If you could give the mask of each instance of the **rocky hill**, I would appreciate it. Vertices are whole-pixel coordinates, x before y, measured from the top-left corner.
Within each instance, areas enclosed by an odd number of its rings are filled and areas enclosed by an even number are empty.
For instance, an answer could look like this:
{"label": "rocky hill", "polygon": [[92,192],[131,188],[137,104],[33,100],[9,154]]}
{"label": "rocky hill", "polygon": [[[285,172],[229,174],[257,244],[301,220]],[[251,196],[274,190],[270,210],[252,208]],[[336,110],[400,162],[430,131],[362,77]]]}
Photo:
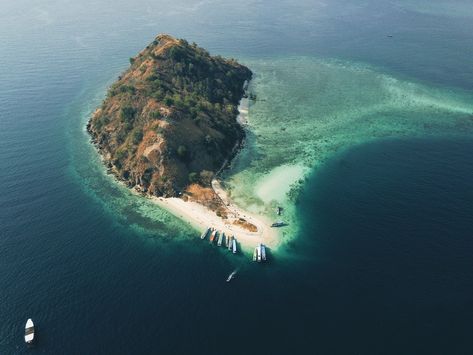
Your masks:
{"label": "rocky hill", "polygon": [[232,59],[228,60],[218,56],[212,56],[204,49],[181,39],[176,39],[168,35],[160,35],[135,57],[130,59],[130,66],[109,89],[106,99],[93,115],[87,127],[110,170],[131,187],[136,186],[147,193],[159,196],[175,196],[190,185],[210,186],[211,178],[234,153],[244,138],[244,132],[236,120],[238,103],[244,94],[243,84],[251,78],[252,72]]}

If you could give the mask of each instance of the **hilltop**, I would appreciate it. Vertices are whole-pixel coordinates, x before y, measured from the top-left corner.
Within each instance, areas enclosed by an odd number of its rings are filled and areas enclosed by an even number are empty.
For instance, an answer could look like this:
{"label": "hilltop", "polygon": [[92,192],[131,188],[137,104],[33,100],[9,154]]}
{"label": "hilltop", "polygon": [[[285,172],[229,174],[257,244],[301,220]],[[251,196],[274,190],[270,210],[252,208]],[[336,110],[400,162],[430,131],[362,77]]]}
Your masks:
{"label": "hilltop", "polygon": [[136,56],[130,59],[130,66],[109,89],[106,98],[90,119],[87,128],[103,157],[110,171],[130,187],[134,187],[150,195],[168,197],[178,196],[183,191],[205,194],[210,193],[213,199],[211,181],[214,175],[236,152],[244,137],[244,129],[236,122],[238,104],[244,93],[243,84],[251,79],[251,70],[233,60],[210,55],[206,50],[184,40],[165,35],[160,35]]}

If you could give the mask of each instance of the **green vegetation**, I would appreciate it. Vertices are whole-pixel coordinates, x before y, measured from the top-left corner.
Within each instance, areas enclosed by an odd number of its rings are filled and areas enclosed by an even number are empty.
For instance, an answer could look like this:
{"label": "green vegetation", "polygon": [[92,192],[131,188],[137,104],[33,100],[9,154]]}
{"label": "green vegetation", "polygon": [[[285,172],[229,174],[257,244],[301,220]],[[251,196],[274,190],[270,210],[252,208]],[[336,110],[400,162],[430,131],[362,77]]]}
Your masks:
{"label": "green vegetation", "polygon": [[197,173],[195,172],[191,172],[188,177],[189,182],[191,183],[195,183],[199,182],[199,177]]}
{"label": "green vegetation", "polygon": [[135,117],[136,111],[133,107],[129,106],[126,106],[121,108],[121,117],[125,122],[129,122],[133,121],[134,117]]}
{"label": "green vegetation", "polygon": [[90,122],[90,131],[104,153],[117,170],[117,174],[128,181],[131,187],[138,182],[150,193],[158,195],[175,195],[191,182],[209,186],[213,174],[231,155],[236,144],[242,141],[244,132],[235,120],[238,102],[244,94],[243,83],[251,78],[251,71],[234,60],[227,60],[219,56],[211,56],[206,50],[184,40],[178,40],[166,35],[160,35],[137,56],[130,58],[130,67],[111,87],[105,100]]}
{"label": "green vegetation", "polygon": [[133,144],[137,145],[138,144],[142,141],[143,137],[143,132],[140,130],[135,130],[133,133],[133,138],[132,140]]}
{"label": "green vegetation", "polygon": [[177,153],[180,159],[182,160],[186,159],[188,152],[187,153],[187,148],[183,145],[179,145],[177,149]]}

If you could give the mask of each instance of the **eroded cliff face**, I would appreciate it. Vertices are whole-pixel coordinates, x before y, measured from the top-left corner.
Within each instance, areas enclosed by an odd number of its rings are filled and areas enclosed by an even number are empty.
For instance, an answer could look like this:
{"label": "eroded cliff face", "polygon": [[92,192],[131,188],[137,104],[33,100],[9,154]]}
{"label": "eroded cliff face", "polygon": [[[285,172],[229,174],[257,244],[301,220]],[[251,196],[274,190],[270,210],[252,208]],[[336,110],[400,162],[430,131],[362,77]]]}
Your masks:
{"label": "eroded cliff face", "polygon": [[228,60],[218,56],[210,56],[208,52],[194,44],[165,35],[159,35],[155,40],[130,61],[131,65],[110,88],[106,98],[88,123],[87,128],[111,171],[131,187],[137,185],[146,192],[159,196],[175,196],[191,184],[209,186],[212,176],[234,153],[244,137],[244,132],[236,120],[238,103],[244,94],[243,86],[252,76],[251,70],[233,60]]}

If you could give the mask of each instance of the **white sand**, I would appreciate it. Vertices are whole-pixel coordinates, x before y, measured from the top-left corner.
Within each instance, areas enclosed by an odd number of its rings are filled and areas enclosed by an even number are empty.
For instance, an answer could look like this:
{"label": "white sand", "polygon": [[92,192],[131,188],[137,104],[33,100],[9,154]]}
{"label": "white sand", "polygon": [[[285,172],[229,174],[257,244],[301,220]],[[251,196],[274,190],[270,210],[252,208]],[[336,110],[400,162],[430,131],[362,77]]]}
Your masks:
{"label": "white sand", "polygon": [[242,98],[238,107],[239,113],[237,117],[237,122],[241,125],[246,125],[248,122],[249,101],[249,99],[247,98]]}
{"label": "white sand", "polygon": [[257,182],[255,189],[255,193],[263,202],[268,203],[272,201],[282,202],[286,200],[287,194],[290,190],[292,184],[303,178],[308,169],[301,165],[283,165],[273,169],[270,173],[266,175]]}
{"label": "white sand", "polygon": [[[245,211],[232,204],[227,206],[231,212],[231,216],[227,219],[223,219],[216,215],[215,212],[196,202],[185,201],[179,198],[172,198],[152,197],[152,200],[156,202],[159,206],[167,210],[176,216],[188,222],[202,233],[207,227],[212,227],[221,232],[224,232],[227,236],[234,235],[239,243],[241,248],[248,252],[253,250],[260,242],[272,248],[276,248],[279,242],[278,233],[276,229],[270,227],[271,222],[262,216],[256,216]],[[258,232],[251,232],[231,223],[238,218],[243,218],[257,227]],[[196,237],[200,237],[200,233],[196,233]]]}

